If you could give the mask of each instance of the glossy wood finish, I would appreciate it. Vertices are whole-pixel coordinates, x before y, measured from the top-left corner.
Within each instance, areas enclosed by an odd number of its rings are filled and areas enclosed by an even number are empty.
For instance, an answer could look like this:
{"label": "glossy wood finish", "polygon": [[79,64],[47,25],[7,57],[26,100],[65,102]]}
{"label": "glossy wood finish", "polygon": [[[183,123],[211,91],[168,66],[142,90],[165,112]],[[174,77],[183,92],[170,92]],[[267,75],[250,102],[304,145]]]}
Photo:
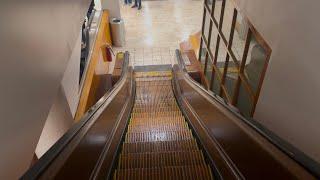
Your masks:
{"label": "glossy wood finish", "polygon": [[[96,92],[99,86],[100,81],[100,77],[95,73],[97,64],[99,64],[99,61],[103,61],[101,53],[101,46],[107,44],[105,43],[112,44],[111,40],[109,23],[109,14],[107,10],[104,10],[101,16],[101,20],[99,26],[97,37],[94,44],[87,71],[85,74],[83,88],[81,92],[79,103],[76,113],[75,120],[76,122],[80,120],[87,110],[97,102],[95,98],[96,96]],[[105,72],[109,71],[105,68]]]}
{"label": "glossy wood finish", "polygon": [[240,178],[251,179],[315,179],[309,172],[280,150],[257,131],[250,126],[245,121],[235,110],[230,111],[230,107],[226,109],[226,104],[222,101],[209,95],[207,91],[194,82],[182,68],[181,63],[179,68],[178,64],[174,66],[174,88],[177,99],[191,125],[194,129],[203,145],[223,177],[227,179],[236,179]]}
{"label": "glossy wood finish", "polygon": [[[107,157],[107,164],[102,168],[107,169],[112,168],[112,155],[117,154],[117,143],[120,143],[121,139],[121,136],[124,131],[131,110],[130,101],[127,97],[131,96],[129,91],[130,89],[130,84],[128,83],[122,88],[110,103],[108,107],[102,112],[94,123],[82,138],[79,144],[75,148],[70,156],[66,160],[61,168],[57,173],[55,178],[60,179],[70,179],[79,178],[88,179],[94,175],[96,168],[100,168],[99,161],[103,162],[104,161],[99,159]],[[104,151],[108,151],[105,155]]]}
{"label": "glossy wood finish", "polygon": [[190,63],[190,65],[186,65],[186,69],[189,75],[196,81],[200,83],[203,81],[204,81],[204,75],[201,69],[201,66],[199,61],[197,61],[196,55],[194,51],[195,50],[188,50],[183,52],[188,59],[189,59]]}
{"label": "glossy wood finish", "polygon": [[118,53],[116,57],[115,63],[112,75],[112,85],[115,85],[118,81],[120,79],[121,75],[123,69],[122,68],[124,62],[122,56],[123,58],[123,53]]}

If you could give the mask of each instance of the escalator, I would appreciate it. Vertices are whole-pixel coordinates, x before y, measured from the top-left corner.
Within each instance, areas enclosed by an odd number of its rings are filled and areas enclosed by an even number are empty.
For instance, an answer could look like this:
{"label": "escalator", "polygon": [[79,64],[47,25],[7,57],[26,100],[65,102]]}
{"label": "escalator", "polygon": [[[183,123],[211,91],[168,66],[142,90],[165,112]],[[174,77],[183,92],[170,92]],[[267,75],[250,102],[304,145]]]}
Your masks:
{"label": "escalator", "polygon": [[315,179],[319,177],[319,165],[299,151],[265,129],[257,123],[242,117],[238,112],[216,96],[210,94],[192,79],[186,71],[181,57],[181,53],[177,50],[178,65],[171,66],[132,68],[129,64],[129,52],[125,53],[121,77],[112,89],[103,96],[84,116],[80,122],[76,124],[29,170],[20,179],[171,179],[175,180],[182,179]]}
{"label": "escalator", "polygon": [[171,72],[150,72],[148,73],[136,73],[135,77],[136,85],[136,97],[124,142],[123,142],[117,168],[114,174],[114,179],[198,179],[213,179],[209,165],[205,161],[204,155],[199,148],[195,139],[176,102],[171,86]]}

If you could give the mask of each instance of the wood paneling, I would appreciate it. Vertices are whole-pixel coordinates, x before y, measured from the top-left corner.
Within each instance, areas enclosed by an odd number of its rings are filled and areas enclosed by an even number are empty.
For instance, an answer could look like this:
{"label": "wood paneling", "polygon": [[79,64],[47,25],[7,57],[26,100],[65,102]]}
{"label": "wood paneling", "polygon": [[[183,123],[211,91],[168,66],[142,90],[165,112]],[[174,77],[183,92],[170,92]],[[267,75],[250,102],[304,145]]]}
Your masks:
{"label": "wood paneling", "polygon": [[[112,43],[110,34],[109,19],[109,15],[108,11],[104,10],[102,14],[97,36],[94,46],[89,65],[86,75],[84,84],[81,95],[80,94],[80,99],[78,107],[75,118],[75,122],[79,121],[84,114],[90,107],[96,103],[96,92],[99,86],[100,79],[98,75],[95,74],[95,70],[98,63],[98,61],[102,61],[101,50],[101,46],[107,43],[111,44]],[[109,70],[107,69],[104,71],[106,72]]]}

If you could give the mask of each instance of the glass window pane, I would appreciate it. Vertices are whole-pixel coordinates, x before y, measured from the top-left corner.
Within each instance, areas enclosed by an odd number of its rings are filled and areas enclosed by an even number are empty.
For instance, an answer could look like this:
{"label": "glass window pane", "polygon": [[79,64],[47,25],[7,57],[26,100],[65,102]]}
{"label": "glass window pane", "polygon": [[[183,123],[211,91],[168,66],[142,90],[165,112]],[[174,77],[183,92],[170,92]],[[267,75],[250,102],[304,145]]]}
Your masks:
{"label": "glass window pane", "polygon": [[205,59],[207,51],[205,47],[204,42],[202,42],[203,44],[202,43],[201,55],[200,59],[201,65],[204,69],[205,62]]}
{"label": "glass window pane", "polygon": [[245,88],[242,84],[243,83],[241,83],[239,91],[238,102],[237,100],[237,105],[236,105],[241,113],[242,115],[243,113],[244,117],[250,117],[250,113],[253,105],[253,103],[250,98],[250,96],[246,89]]}
{"label": "glass window pane", "polygon": [[213,56],[215,55],[215,51],[217,43],[218,31],[215,25],[213,25],[211,35],[210,46],[210,50]]}
{"label": "glass window pane", "polygon": [[253,91],[256,93],[258,88],[260,79],[262,74],[263,69],[266,64],[267,54],[266,55],[266,50],[257,42],[255,37],[253,35],[250,42],[249,50],[248,54],[244,71],[244,73]]}
{"label": "glass window pane", "polygon": [[224,15],[224,19],[222,27],[222,31],[227,41],[229,41],[230,34],[232,23],[233,16],[235,5],[234,7],[234,2],[231,0],[226,0]]}
{"label": "glass window pane", "polygon": [[230,98],[234,97],[233,96],[234,90],[236,82],[238,78],[239,69],[231,59],[228,64],[227,73],[225,79],[225,86]]}
{"label": "glass window pane", "polygon": [[208,41],[209,34],[210,22],[211,21],[210,17],[210,13],[207,11],[206,10],[206,15],[204,29],[204,35],[206,40]]}
{"label": "glass window pane", "polygon": [[207,78],[209,85],[211,81],[212,71],[212,64],[213,64],[211,59],[209,55],[208,58],[207,66],[205,74],[206,78],[206,80]]}
{"label": "glass window pane", "polygon": [[225,64],[227,55],[227,51],[222,41],[220,40],[218,53],[217,58],[217,63],[216,65],[219,70],[221,75],[223,74]]}
{"label": "glass window pane", "polygon": [[214,74],[214,78],[212,86],[212,90],[214,93],[219,95],[220,93],[220,81],[217,74],[215,72]]}
{"label": "glass window pane", "polygon": [[215,5],[214,13],[214,17],[219,24],[220,19],[221,9],[223,0],[216,0]]}
{"label": "glass window pane", "polygon": [[226,98],[226,93],[225,95],[224,91],[222,91],[221,96],[226,102],[229,102],[227,96]]}
{"label": "glass window pane", "polygon": [[235,29],[232,46],[231,49],[235,56],[240,65],[240,63],[242,59],[243,54],[245,45],[246,36],[248,32],[248,27],[249,27],[245,19],[238,13],[236,22]]}

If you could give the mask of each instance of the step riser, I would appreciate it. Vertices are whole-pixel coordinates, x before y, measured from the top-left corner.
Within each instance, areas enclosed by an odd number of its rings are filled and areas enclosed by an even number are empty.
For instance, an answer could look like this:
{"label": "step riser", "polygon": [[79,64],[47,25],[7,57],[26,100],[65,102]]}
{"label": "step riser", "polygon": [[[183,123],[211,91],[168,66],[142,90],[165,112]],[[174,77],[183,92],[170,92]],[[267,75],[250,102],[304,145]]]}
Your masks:
{"label": "step riser", "polygon": [[196,143],[194,139],[190,140],[184,141],[170,141],[162,142],[142,143],[124,143],[123,145],[122,154],[134,153],[153,152],[163,152],[182,151],[192,151],[199,150]]}
{"label": "step riser", "polygon": [[161,167],[172,166],[197,165],[205,164],[201,151],[187,152],[189,151],[185,152],[179,152],[151,153],[147,153],[129,154],[121,155],[120,158],[120,163],[118,169],[124,169],[145,168]]}
{"label": "step riser", "polygon": [[157,168],[151,169],[138,169],[122,170],[118,170],[115,174],[114,179],[118,179],[139,180],[144,180],[142,179],[149,180],[149,179],[156,180],[164,179],[167,180],[181,180],[179,179],[188,180],[207,180],[212,179],[212,177],[209,166],[205,166],[201,165],[203,166],[197,166],[177,167]]}
{"label": "step riser", "polygon": [[192,139],[193,137],[190,131],[177,131],[169,132],[165,131],[167,132],[159,132],[135,133],[129,133],[126,135],[125,142],[133,143],[136,142],[149,142],[164,141],[168,141],[187,140]]}

